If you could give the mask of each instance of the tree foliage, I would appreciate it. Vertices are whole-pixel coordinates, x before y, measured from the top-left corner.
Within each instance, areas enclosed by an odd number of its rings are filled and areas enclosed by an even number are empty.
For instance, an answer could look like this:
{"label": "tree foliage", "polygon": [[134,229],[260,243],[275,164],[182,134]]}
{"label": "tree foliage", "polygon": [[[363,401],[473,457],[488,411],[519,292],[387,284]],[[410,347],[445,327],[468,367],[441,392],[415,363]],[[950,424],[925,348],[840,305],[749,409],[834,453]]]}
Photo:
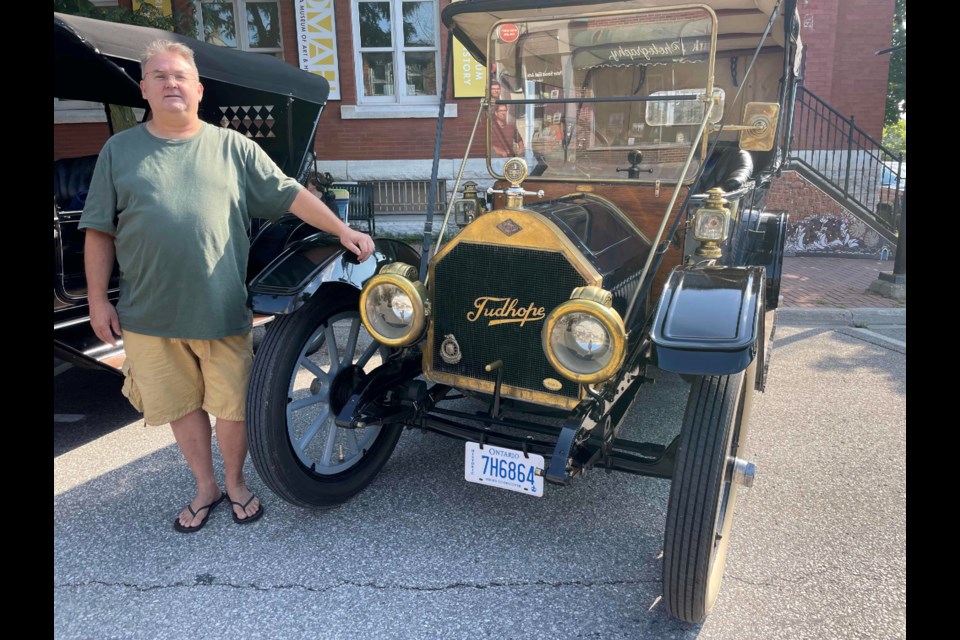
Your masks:
{"label": "tree foliage", "polygon": [[904,161],[906,160],[906,121],[902,119],[896,123],[891,125],[885,125],[883,129],[883,136],[882,143],[886,148],[895,153],[902,153]]}
{"label": "tree foliage", "polygon": [[885,125],[896,125],[901,118],[901,114],[905,115],[906,109],[906,0],[896,0],[891,47],[903,46],[899,49],[890,53],[888,84],[888,93],[885,111]]}
{"label": "tree foliage", "polygon": [[193,37],[197,34],[192,15],[181,11],[174,11],[172,16],[165,16],[159,8],[148,2],[141,2],[139,8],[135,11],[122,7],[96,7],[88,0],[53,0],[53,11],[113,22],[157,28]]}

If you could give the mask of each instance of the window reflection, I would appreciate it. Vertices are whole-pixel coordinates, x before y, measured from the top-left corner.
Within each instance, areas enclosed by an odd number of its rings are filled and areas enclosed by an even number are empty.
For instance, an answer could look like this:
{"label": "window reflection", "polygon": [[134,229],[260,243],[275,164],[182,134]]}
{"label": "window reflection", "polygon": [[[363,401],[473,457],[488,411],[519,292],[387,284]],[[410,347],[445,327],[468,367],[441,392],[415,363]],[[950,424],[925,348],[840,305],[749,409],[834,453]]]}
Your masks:
{"label": "window reflection", "polygon": [[260,2],[256,3],[246,2],[246,9],[248,46],[252,48],[277,48],[281,47],[280,32],[279,7],[275,2]]}
{"label": "window reflection", "polygon": [[386,2],[360,2],[359,7],[360,43],[362,47],[392,47],[391,28],[390,4]]}
{"label": "window reflection", "polygon": [[237,41],[235,26],[233,2],[208,3],[204,2],[202,6],[202,15],[204,35],[204,40],[209,43],[227,47],[237,48]]}
{"label": "window reflection", "polygon": [[411,52],[406,54],[406,95],[437,95],[436,82],[435,53],[431,52]]}
{"label": "window reflection", "polygon": [[403,2],[403,11],[404,45],[409,46],[434,46],[435,39],[434,6],[432,2]]}
{"label": "window reflection", "polygon": [[362,53],[364,93],[369,96],[394,96],[393,57],[392,53]]}

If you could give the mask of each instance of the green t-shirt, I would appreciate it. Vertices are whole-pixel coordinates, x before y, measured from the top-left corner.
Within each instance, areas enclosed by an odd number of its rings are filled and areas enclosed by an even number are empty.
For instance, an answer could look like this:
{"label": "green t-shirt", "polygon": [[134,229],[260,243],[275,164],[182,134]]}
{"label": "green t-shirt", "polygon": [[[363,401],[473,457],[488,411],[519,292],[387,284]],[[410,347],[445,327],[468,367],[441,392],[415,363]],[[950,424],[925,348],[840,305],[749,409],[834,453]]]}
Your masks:
{"label": "green t-shirt", "polygon": [[249,332],[252,322],[245,283],[249,248],[248,223],[251,217],[277,219],[287,210],[303,186],[285,175],[257,144],[235,131],[204,123],[200,132],[190,138],[170,140],[157,138],[143,124],[110,137],[99,156],[79,226],[113,234],[120,271],[120,294],[117,309],[122,329],[159,337],[191,339],[215,339]]}

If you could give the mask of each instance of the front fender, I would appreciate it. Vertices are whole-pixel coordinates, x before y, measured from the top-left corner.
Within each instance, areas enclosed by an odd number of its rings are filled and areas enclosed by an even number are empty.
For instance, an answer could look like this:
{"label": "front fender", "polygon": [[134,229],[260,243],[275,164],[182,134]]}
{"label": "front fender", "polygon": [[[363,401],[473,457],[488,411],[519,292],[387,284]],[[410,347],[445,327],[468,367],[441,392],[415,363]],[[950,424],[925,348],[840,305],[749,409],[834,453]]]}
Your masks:
{"label": "front fender", "polygon": [[745,370],[757,354],[763,305],[765,274],[763,267],[708,267],[702,268],[679,266],[670,275],[655,315],[651,334],[653,363],[659,368],[671,372],[696,375],[726,375]]}
{"label": "front fender", "polygon": [[762,213],[755,211],[748,211],[743,214],[740,225],[746,230],[737,246],[735,265],[743,265],[764,266],[766,279],[765,301],[767,310],[778,308],[787,226],[787,213]]}
{"label": "front fender", "polygon": [[261,271],[249,284],[249,300],[254,313],[274,315],[292,314],[324,285],[330,283],[341,283],[360,290],[366,282],[384,266],[394,262],[404,262],[415,266],[419,266],[420,258],[416,250],[402,242],[390,239],[374,239],[375,249],[372,257],[359,264],[353,254],[347,253],[335,236],[318,233],[297,242],[286,249]]}

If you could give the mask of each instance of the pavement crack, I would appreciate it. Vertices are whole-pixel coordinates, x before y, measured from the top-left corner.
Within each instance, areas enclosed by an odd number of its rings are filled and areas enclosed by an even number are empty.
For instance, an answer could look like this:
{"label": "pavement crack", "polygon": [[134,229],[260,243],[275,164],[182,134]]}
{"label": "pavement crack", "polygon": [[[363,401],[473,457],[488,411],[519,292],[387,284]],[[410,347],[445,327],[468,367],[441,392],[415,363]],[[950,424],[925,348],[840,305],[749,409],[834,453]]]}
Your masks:
{"label": "pavement crack", "polygon": [[144,592],[167,589],[177,589],[214,586],[245,590],[264,591],[279,589],[299,589],[312,592],[322,592],[330,589],[330,587],[313,587],[305,585],[293,584],[261,585],[250,583],[238,584],[205,579],[190,581],[181,581],[165,584],[142,584],[122,582],[112,582],[95,580],[57,584],[54,588],[79,588],[91,586],[99,586],[111,588],[124,588]]}
{"label": "pavement crack", "polygon": [[80,588],[93,586],[129,589],[140,592],[146,592],[158,590],[203,587],[221,587],[244,590],[263,591],[291,589],[320,593],[346,587],[370,589],[422,592],[439,592],[466,589],[482,590],[486,589],[536,587],[559,588],[586,588],[612,586],[639,585],[660,582],[660,579],[635,580],[585,580],[551,581],[544,580],[524,581],[456,582],[440,585],[393,584],[368,581],[341,580],[329,585],[321,586],[312,586],[300,584],[279,584],[267,585],[251,583],[234,583],[218,581],[210,576],[200,576],[192,581],[180,581],[163,584],[144,584],[95,580],[61,583],[54,586],[59,589],[68,588]]}
{"label": "pavement crack", "polygon": [[457,582],[441,585],[432,586],[403,584],[386,584],[374,582],[341,581],[331,588],[350,586],[360,588],[369,588],[381,590],[393,590],[431,592],[446,591],[462,589],[474,589],[478,590],[502,588],[533,587],[544,587],[555,588],[578,587],[587,588],[603,586],[638,585],[661,581],[658,579],[650,579],[646,580],[581,580],[559,581],[536,580],[532,581],[497,581],[477,583],[467,582]]}

